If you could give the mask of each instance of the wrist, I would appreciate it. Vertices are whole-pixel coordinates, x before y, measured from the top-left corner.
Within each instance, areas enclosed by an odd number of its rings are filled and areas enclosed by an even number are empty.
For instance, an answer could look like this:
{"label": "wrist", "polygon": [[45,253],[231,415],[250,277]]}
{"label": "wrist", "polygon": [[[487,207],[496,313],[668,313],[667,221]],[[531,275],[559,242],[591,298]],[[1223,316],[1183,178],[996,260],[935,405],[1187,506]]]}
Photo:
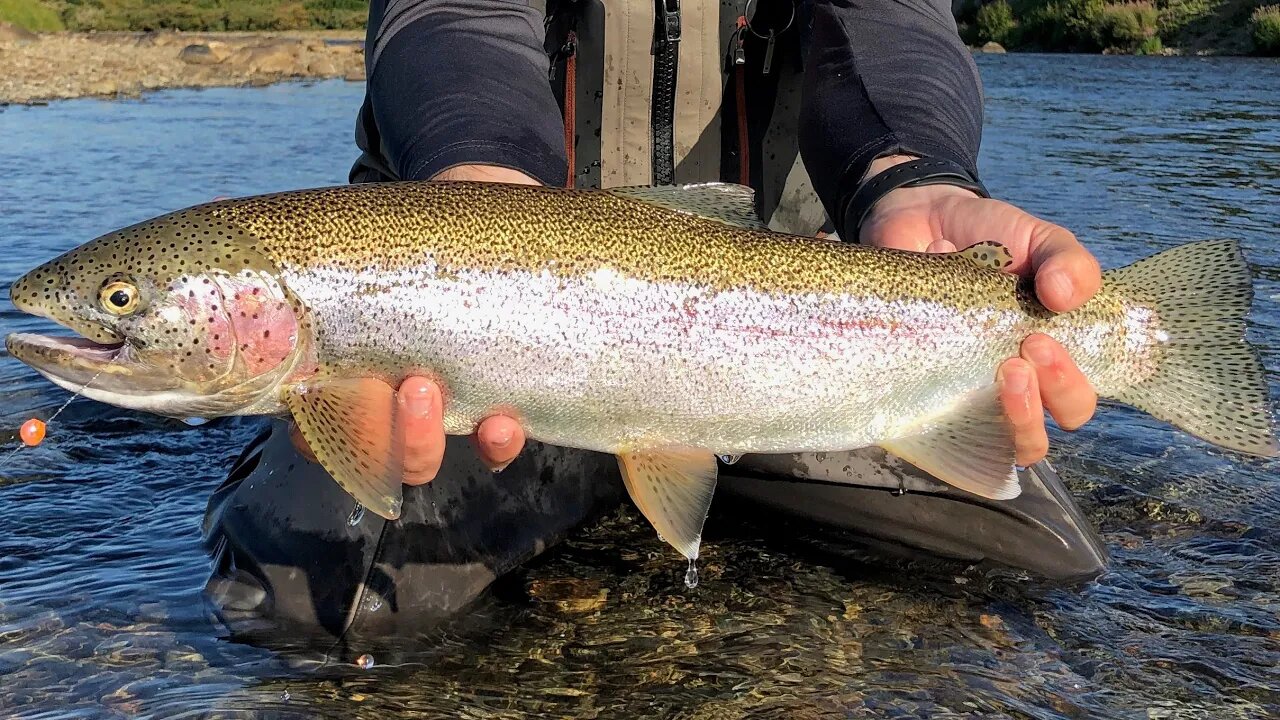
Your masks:
{"label": "wrist", "polygon": [[485,164],[464,164],[450,167],[432,176],[430,181],[463,181],[505,183],[535,185],[543,184],[524,172],[504,166]]}
{"label": "wrist", "polygon": [[953,161],[939,158],[922,158],[912,155],[898,154],[878,158],[872,161],[854,193],[845,201],[841,209],[842,236],[860,240],[866,226],[905,209],[919,210],[923,206],[932,206],[952,200],[987,197],[985,188],[966,168]]}
{"label": "wrist", "polygon": [[[899,187],[885,194],[868,212],[866,219],[870,220],[878,214],[931,203],[945,197],[960,197],[977,198],[982,196],[974,190],[956,185],[944,184]],[[875,159],[870,165],[867,174],[863,177],[863,182],[894,166],[921,159],[911,155],[893,155]]]}
{"label": "wrist", "polygon": [[983,197],[970,189],[953,185],[929,185],[925,186],[897,188],[884,195],[868,212],[863,221],[864,226],[880,217],[906,210],[914,210],[924,206],[931,206],[951,198],[966,199]]}

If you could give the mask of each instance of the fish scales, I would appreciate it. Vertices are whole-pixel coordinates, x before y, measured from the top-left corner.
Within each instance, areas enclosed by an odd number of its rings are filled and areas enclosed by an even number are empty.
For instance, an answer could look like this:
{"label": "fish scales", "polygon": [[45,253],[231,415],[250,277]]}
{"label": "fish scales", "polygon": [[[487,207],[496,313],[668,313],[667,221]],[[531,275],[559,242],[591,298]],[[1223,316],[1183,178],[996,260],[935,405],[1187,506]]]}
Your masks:
{"label": "fish scales", "polygon": [[[393,384],[418,371],[438,378],[450,393],[446,421],[451,432],[466,432],[484,417],[500,410],[517,414],[535,438],[610,452],[635,444],[668,443],[710,448],[721,454],[845,449],[864,446],[992,381],[994,365],[1016,353],[1019,341],[1039,326],[1024,311],[1031,301],[1013,292],[1014,277],[951,258],[868,251],[860,246],[747,230],[602,193],[569,193],[547,188],[504,188],[462,183],[322,189],[305,194],[229,202],[219,213],[260,239],[258,249],[286,271],[285,284],[309,307],[316,322],[319,361],[347,368],[378,367]],[[1084,357],[1120,357],[1124,336],[1074,338],[1072,327],[1055,332]]]}

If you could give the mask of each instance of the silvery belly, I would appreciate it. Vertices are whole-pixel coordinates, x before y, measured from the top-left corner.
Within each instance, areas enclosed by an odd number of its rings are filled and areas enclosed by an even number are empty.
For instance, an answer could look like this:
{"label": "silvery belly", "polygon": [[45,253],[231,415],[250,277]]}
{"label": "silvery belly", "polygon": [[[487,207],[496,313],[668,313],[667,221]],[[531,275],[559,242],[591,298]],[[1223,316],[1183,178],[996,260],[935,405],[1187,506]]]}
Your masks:
{"label": "silvery belly", "polygon": [[446,391],[446,432],[468,434],[484,416],[502,412],[519,418],[530,436],[544,442],[606,452],[636,447],[694,447],[730,454],[849,450],[899,436],[920,418],[946,410],[973,391],[992,384],[991,368],[1014,353],[1027,321],[1011,313],[982,309],[960,312],[925,299],[891,300],[835,294],[766,294],[747,289],[714,290],[686,283],[657,283],[624,277],[605,268],[578,279],[524,271],[464,271],[442,278],[427,268],[355,277],[319,270],[289,274],[287,283],[317,317],[319,359],[353,369],[377,367],[392,384],[418,372],[439,380]]}

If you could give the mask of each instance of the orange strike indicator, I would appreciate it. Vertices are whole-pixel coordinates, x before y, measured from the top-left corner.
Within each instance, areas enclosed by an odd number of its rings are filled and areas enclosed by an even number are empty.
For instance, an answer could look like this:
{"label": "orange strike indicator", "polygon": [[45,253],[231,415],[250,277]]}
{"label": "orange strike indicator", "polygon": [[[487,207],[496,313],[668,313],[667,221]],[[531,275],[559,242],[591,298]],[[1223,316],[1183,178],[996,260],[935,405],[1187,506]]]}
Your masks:
{"label": "orange strike indicator", "polygon": [[36,418],[31,418],[22,425],[20,431],[20,436],[23,443],[28,446],[33,447],[39,445],[45,437],[46,431],[46,424],[42,421]]}

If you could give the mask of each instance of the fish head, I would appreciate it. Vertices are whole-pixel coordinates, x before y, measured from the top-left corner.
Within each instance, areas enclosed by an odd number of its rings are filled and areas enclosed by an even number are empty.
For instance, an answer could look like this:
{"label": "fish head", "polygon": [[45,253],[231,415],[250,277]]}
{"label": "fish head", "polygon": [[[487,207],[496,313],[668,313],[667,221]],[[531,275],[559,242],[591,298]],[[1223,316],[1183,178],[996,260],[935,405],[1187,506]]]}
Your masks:
{"label": "fish head", "polygon": [[52,320],[80,334],[75,338],[15,332],[5,340],[8,352],[60,386],[110,404],[176,417],[210,417],[243,413],[266,399],[296,364],[301,353],[299,307],[281,283],[277,269],[255,249],[255,238],[219,213],[219,202],[167,215],[99,237],[26,273],[11,286],[10,297],[17,309]]}

